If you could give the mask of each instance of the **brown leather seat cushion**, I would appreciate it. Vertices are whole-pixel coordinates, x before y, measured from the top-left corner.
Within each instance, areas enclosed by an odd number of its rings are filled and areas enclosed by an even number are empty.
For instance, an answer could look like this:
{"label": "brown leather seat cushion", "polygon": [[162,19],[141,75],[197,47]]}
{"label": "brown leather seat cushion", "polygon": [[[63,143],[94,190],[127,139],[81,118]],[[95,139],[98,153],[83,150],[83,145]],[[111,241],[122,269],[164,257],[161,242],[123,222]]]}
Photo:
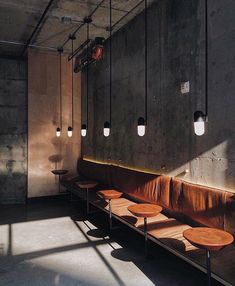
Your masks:
{"label": "brown leather seat cushion", "polygon": [[[148,231],[149,235],[161,241],[161,242],[197,263],[205,266],[205,252],[192,246],[182,235],[183,231],[190,227],[186,222],[200,224],[211,227],[223,229],[235,234],[235,195],[231,193],[203,186],[188,183],[178,179],[161,176],[134,171],[114,166],[81,161],[79,167],[79,171],[85,178],[96,180],[120,191],[129,196],[127,198],[123,197],[112,201],[112,212],[133,226],[143,229],[143,218],[138,218],[132,215],[127,209],[128,206],[135,203],[134,200],[152,203],[156,203],[163,207],[173,218],[168,217],[162,213],[155,217],[148,219]],[[212,271],[231,283],[235,282],[235,247],[232,245],[218,252],[212,253]],[[90,201],[100,207],[108,210],[108,202],[98,197],[95,192],[90,192]]]}

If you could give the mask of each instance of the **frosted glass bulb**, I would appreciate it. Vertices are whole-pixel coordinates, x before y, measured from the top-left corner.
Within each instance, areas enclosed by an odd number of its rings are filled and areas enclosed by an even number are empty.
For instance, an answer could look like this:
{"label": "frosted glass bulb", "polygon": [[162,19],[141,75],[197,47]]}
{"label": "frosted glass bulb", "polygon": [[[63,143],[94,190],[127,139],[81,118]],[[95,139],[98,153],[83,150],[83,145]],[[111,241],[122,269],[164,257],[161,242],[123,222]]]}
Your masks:
{"label": "frosted glass bulb", "polygon": [[106,128],[106,126],[103,130],[103,133],[105,137],[108,137],[110,134],[110,128]]}
{"label": "frosted glass bulb", "polygon": [[85,129],[81,129],[81,136],[84,137],[87,135],[87,129],[83,128]]}
{"label": "frosted glass bulb", "polygon": [[138,125],[137,127],[137,131],[138,135],[142,137],[143,136],[145,135],[145,131],[146,127],[145,125]]}
{"label": "frosted glass bulb", "polygon": [[205,121],[200,121],[198,122],[194,122],[194,131],[197,136],[202,136],[205,132]]}

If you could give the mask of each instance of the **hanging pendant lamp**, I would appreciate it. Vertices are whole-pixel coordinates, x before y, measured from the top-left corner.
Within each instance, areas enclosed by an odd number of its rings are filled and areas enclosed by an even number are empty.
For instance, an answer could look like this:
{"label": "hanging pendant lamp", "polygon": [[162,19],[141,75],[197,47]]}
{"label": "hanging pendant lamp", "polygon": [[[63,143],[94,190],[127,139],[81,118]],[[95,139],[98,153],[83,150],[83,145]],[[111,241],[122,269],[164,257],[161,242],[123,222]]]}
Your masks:
{"label": "hanging pendant lamp", "polygon": [[[71,70],[72,88],[72,93],[71,91],[72,97],[72,101],[71,108],[72,114],[71,118],[72,116],[72,121],[71,126],[69,126],[67,131],[68,137],[72,137],[73,133],[74,114],[73,113],[73,97],[74,81],[74,75],[73,77],[74,69],[74,64],[73,64],[74,62],[72,57]],[[69,39],[70,37],[72,48],[72,56],[73,54],[74,50],[73,43],[74,45],[74,40],[76,39],[75,35],[71,34],[70,33]]]}
{"label": "hanging pendant lamp", "polygon": [[201,110],[197,110],[194,114],[194,133],[198,136],[202,136],[205,132],[205,123],[207,122],[208,116],[208,2],[209,1],[205,0],[205,112],[204,114]]}
{"label": "hanging pendant lamp", "polygon": [[[88,103],[89,89],[88,91],[89,83],[88,79],[89,73],[89,67],[88,60],[89,52],[89,48],[88,43],[87,45],[87,51],[86,58],[87,62],[86,71],[86,94],[87,92],[86,101],[86,124],[82,124],[81,129],[81,136],[84,137],[87,135],[88,127]],[[87,43],[89,42],[89,25],[92,21],[91,17],[88,16],[84,18],[84,23],[88,24],[87,25]]]}
{"label": "hanging pendant lamp", "polygon": [[62,79],[61,81],[62,75],[62,66],[61,61],[62,63],[62,58],[63,48],[62,47],[58,48],[58,49],[60,61],[60,94],[59,99],[60,97],[59,101],[60,111],[60,120],[59,127],[56,128],[56,137],[60,137],[61,136],[62,126],[62,91],[61,93],[62,85]]}
{"label": "hanging pendant lamp", "polygon": [[107,121],[104,123],[103,134],[106,138],[107,137],[110,135],[111,123],[111,117],[112,97],[112,0],[110,0],[110,28],[109,26],[110,34],[110,80],[109,78],[110,82],[109,99],[109,121]]}
{"label": "hanging pendant lamp", "polygon": [[145,12],[144,16],[145,22],[145,118],[141,117],[138,118],[137,125],[137,135],[141,137],[145,135],[147,123],[147,97],[148,93],[147,78],[147,67],[148,69],[147,62],[148,58],[147,51],[148,53],[147,39],[148,41],[147,32],[147,27],[148,29],[147,22],[147,0],[145,0]]}

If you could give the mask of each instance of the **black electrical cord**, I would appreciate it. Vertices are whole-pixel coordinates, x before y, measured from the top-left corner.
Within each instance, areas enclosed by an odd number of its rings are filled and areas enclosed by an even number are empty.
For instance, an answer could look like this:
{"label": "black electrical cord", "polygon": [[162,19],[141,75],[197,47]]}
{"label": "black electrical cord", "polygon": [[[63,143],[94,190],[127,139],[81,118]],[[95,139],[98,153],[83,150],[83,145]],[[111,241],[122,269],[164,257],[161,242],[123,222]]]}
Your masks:
{"label": "black electrical cord", "polygon": [[109,111],[110,127],[111,129],[111,121],[112,105],[112,0],[110,0],[110,98]]}
{"label": "black electrical cord", "polygon": [[[86,74],[87,78],[86,83],[87,87],[87,91],[86,106],[86,113],[87,121],[86,119],[87,123],[86,121],[87,126],[86,127],[88,131],[88,121],[89,107],[88,105],[89,101],[88,103],[89,97],[89,89],[88,91],[89,85],[89,81],[88,83],[89,77],[89,68],[88,59],[89,49],[89,45],[87,44],[87,65]],[[89,22],[87,22],[87,42],[89,41]]]}
{"label": "black electrical cord", "polygon": [[208,113],[208,0],[205,0],[205,115],[207,119]]}
{"label": "black electrical cord", "polygon": [[148,32],[147,11],[147,0],[145,0],[145,12],[144,16],[145,20],[145,123],[147,126],[147,120],[148,108],[147,104],[148,92],[148,59]]}
{"label": "black electrical cord", "polygon": [[[73,77],[74,69],[74,64],[73,64],[74,62],[72,58],[71,69],[72,67],[72,76],[71,74],[72,78],[72,126],[71,126],[73,130],[74,122],[74,111],[73,113],[74,99],[73,93],[74,87],[74,75]],[[72,45],[71,43],[72,47],[72,52],[73,54],[74,44],[74,38],[70,39],[72,40]]]}
{"label": "black electrical cord", "polygon": [[62,89],[61,91],[62,87],[61,89],[62,85],[62,51],[60,51],[60,128],[62,132]]}

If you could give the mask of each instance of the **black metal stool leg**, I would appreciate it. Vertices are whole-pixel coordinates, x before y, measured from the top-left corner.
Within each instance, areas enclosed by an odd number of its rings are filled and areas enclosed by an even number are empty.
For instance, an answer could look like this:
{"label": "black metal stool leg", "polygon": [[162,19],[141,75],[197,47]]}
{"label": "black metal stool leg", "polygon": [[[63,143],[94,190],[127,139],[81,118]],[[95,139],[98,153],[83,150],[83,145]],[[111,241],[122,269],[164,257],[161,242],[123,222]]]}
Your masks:
{"label": "black metal stool leg", "polygon": [[87,199],[86,197],[87,201],[86,203],[88,204],[86,204],[87,210],[87,214],[89,214],[89,190],[87,187],[86,192],[87,192],[86,195]]}
{"label": "black metal stool leg", "polygon": [[211,267],[210,254],[210,250],[206,250],[206,255],[207,271],[207,276],[208,286],[211,286]]}
{"label": "black metal stool leg", "polygon": [[147,258],[148,254],[148,250],[147,245],[148,241],[147,236],[147,219],[145,216],[144,221],[144,229],[145,243],[145,255]]}
{"label": "black metal stool leg", "polygon": [[60,175],[57,177],[59,177],[58,182],[58,191],[60,194]]}
{"label": "black metal stool leg", "polygon": [[109,199],[109,228],[111,231],[112,227],[112,212],[111,203],[111,199]]}

